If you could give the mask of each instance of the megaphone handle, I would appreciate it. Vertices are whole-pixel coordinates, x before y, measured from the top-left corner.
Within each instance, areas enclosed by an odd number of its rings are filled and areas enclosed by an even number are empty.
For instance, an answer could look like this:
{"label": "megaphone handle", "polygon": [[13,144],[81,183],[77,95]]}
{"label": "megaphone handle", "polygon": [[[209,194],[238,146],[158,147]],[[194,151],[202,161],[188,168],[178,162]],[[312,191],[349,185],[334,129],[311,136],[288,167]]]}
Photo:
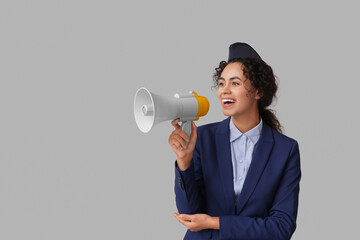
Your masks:
{"label": "megaphone handle", "polygon": [[[186,134],[190,139],[191,129],[191,121],[185,121],[181,123],[181,128]],[[188,144],[188,142],[185,143]]]}

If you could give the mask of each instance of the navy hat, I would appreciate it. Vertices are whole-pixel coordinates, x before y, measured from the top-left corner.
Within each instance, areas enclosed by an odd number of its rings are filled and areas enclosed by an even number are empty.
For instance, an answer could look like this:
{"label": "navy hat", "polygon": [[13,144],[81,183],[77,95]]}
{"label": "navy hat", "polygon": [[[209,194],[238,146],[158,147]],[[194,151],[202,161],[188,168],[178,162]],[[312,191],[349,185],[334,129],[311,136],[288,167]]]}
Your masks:
{"label": "navy hat", "polygon": [[257,52],[249,45],[245,43],[238,42],[230,45],[229,50],[229,56],[228,61],[235,58],[250,58],[261,59],[261,58]]}

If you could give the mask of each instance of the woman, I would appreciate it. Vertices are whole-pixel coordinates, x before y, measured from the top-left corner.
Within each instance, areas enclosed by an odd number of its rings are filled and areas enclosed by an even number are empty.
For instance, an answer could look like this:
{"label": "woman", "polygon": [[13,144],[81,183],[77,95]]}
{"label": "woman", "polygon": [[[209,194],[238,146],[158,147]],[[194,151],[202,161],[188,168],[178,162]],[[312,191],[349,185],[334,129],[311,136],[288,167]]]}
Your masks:
{"label": "woman", "polygon": [[176,202],[178,210],[174,215],[178,221],[188,228],[185,239],[290,239],[295,230],[298,204],[299,184],[301,175],[299,150],[297,142],[281,133],[281,126],[278,120],[271,110],[267,109],[276,94],[277,86],[272,69],[260,57],[252,47],[244,43],[235,43],[230,46],[229,62],[222,61],[214,74],[214,80],[218,90],[218,96],[221,103],[223,112],[228,118],[221,122],[204,125],[198,128],[192,122],[192,131],[189,139],[181,129],[176,119],[172,123],[175,128],[169,138],[169,143],[177,157],[175,174],[176,178],[175,186]]}

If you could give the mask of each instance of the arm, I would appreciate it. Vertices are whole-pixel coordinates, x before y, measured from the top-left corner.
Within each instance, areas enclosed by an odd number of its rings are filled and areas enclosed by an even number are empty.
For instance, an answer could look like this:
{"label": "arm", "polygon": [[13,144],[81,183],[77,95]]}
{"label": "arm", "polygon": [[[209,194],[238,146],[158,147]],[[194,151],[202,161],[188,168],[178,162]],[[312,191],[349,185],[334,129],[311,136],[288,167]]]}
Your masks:
{"label": "arm", "polygon": [[199,213],[204,211],[204,194],[205,196],[203,178],[200,160],[199,153],[195,146],[193,153],[193,158],[190,165],[186,170],[182,171],[177,167],[177,164],[175,164],[175,188],[176,202],[177,208],[180,213],[192,214]]}
{"label": "arm", "polygon": [[219,220],[220,224],[220,233],[221,239],[274,239],[278,240],[283,239],[290,239],[296,227],[296,221],[298,204],[299,184],[301,176],[300,165],[300,156],[297,142],[295,142],[290,152],[287,165],[284,171],[284,174],[278,188],[271,208],[269,212],[269,216],[264,218],[256,218],[240,216],[220,216]]}
{"label": "arm", "polygon": [[[198,149],[196,148],[197,142],[197,130],[196,126],[192,121],[191,126],[191,134],[189,139],[179,125],[179,120],[178,119],[171,122],[175,129],[169,137],[169,144],[177,157],[175,165],[175,184],[176,204],[179,212],[191,214],[200,212],[203,208],[200,205],[204,190],[203,185],[203,180],[201,167],[199,153]],[[189,142],[186,146],[185,140]]]}

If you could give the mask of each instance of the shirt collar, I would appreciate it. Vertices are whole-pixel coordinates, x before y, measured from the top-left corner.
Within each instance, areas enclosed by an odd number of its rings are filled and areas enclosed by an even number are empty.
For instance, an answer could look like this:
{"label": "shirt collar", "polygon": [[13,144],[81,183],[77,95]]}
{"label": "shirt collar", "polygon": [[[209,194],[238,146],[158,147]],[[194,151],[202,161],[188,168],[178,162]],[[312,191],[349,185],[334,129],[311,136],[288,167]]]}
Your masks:
{"label": "shirt collar", "polygon": [[260,123],[256,126],[250,130],[245,133],[243,133],[239,130],[237,128],[233,122],[233,121],[232,117],[229,124],[230,134],[230,142],[232,142],[234,141],[243,135],[244,135],[249,138],[252,143],[255,144],[256,144],[260,136],[261,131],[263,126],[263,122],[261,118],[260,119]]}

